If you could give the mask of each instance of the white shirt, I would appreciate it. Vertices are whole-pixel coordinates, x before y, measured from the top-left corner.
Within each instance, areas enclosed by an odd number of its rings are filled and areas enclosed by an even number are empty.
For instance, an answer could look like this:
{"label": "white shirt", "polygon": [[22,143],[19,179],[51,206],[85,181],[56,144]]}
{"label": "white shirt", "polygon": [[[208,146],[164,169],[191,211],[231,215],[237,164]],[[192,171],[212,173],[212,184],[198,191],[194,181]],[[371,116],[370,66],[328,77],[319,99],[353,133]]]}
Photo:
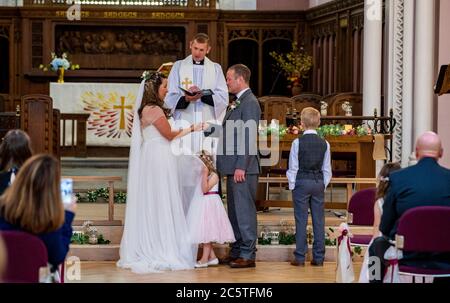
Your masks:
{"label": "white shirt", "polygon": [[236,96],[238,100],[246,91],[250,89],[248,86],[247,88],[246,88],[242,90],[238,93],[237,92]]}
{"label": "white shirt", "polygon": [[[299,146],[298,139],[295,139],[292,144],[289,157],[289,168],[286,173],[288,179],[289,185],[289,189],[292,190],[295,188],[297,173],[299,168],[298,155],[298,150]],[[322,168],[323,175],[325,188],[327,187],[332,177],[331,164],[330,145],[326,140],[327,148],[324,157]],[[316,130],[307,130],[302,134],[317,134]]]}

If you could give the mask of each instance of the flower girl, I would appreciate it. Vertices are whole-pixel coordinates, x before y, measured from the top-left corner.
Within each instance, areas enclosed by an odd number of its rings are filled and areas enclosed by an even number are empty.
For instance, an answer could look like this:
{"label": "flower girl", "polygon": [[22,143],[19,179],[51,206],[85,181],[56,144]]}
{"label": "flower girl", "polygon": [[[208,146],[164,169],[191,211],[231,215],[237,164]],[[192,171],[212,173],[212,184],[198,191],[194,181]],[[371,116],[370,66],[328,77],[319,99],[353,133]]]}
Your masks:
{"label": "flower girl", "polygon": [[219,178],[215,168],[212,156],[203,150],[200,155],[200,159],[204,165],[201,174],[201,182],[200,187],[203,194],[191,202],[188,213],[188,222],[191,239],[196,243],[202,244],[203,250],[201,259],[196,263],[195,267],[202,268],[220,264],[212,247],[212,243],[221,243],[219,244],[234,242],[235,239],[232,228],[221,198],[218,191],[218,186]]}

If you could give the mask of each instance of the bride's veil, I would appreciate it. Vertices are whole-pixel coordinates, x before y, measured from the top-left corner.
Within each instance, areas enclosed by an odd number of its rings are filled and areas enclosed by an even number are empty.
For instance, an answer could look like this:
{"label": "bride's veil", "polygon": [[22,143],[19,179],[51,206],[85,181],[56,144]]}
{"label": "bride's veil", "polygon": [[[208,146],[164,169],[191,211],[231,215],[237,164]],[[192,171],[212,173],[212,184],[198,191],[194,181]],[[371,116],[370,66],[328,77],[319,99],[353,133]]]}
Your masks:
{"label": "bride's veil", "polygon": [[126,263],[132,261],[133,255],[133,250],[127,250],[126,247],[133,247],[138,240],[137,238],[138,226],[136,226],[137,216],[137,212],[138,210],[136,205],[139,182],[138,181],[140,161],[140,157],[142,141],[142,134],[138,110],[140,108],[145,88],[145,78],[140,85],[133,112],[134,112],[129,160],[127,190],[126,209],[123,235],[120,250],[120,259],[118,263],[119,266],[126,266]]}
{"label": "bride's veil", "polygon": [[187,216],[190,205],[193,201],[201,201],[203,194],[201,186],[202,168],[206,166],[197,155],[188,154],[184,154],[178,157],[178,170],[180,189],[182,197],[184,211]]}
{"label": "bride's veil", "polygon": [[[139,171],[141,164],[140,162],[141,148],[143,142],[141,126],[138,111],[141,105],[145,87],[145,80],[143,80],[140,85],[133,112],[134,114],[129,159],[126,208],[124,228],[120,249],[120,259],[117,264],[118,266],[128,268],[130,263],[135,262],[136,257],[134,248],[139,245],[138,235],[142,226],[138,226],[138,210]],[[204,165],[202,161],[196,156],[192,155],[192,152],[184,152],[181,156],[177,157],[177,174],[179,177],[179,188],[183,205],[183,209],[186,217],[192,201],[198,201],[203,195],[201,188],[201,172]],[[190,242],[194,264],[197,250],[197,244]],[[190,226],[191,223],[186,219],[186,224]]]}

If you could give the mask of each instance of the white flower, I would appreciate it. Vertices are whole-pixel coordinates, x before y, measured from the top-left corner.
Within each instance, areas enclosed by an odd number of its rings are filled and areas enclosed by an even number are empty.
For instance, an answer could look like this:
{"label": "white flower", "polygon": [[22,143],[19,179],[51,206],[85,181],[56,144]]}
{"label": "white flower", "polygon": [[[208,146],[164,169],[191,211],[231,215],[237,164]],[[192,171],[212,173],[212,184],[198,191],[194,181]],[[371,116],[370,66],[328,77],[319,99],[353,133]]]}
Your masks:
{"label": "white flower", "polygon": [[230,110],[233,110],[240,106],[240,102],[241,104],[240,100],[236,100],[234,101],[233,101],[229,107]]}
{"label": "white flower", "polygon": [[150,72],[148,71],[144,71],[141,76],[142,79],[147,80],[149,78],[150,74]]}

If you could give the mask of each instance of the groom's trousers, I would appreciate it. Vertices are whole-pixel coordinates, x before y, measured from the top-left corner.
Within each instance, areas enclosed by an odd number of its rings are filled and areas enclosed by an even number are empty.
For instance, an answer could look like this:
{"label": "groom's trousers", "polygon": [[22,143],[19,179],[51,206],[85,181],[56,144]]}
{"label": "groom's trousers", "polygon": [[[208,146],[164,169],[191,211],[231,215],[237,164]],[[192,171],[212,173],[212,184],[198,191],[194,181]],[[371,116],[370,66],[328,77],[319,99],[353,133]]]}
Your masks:
{"label": "groom's trousers", "polygon": [[232,244],[230,255],[233,258],[241,258],[255,260],[256,254],[257,232],[257,226],[256,205],[255,205],[258,182],[258,174],[245,174],[245,182],[235,183],[233,175],[227,175],[227,205],[229,218],[233,229],[236,242]]}

